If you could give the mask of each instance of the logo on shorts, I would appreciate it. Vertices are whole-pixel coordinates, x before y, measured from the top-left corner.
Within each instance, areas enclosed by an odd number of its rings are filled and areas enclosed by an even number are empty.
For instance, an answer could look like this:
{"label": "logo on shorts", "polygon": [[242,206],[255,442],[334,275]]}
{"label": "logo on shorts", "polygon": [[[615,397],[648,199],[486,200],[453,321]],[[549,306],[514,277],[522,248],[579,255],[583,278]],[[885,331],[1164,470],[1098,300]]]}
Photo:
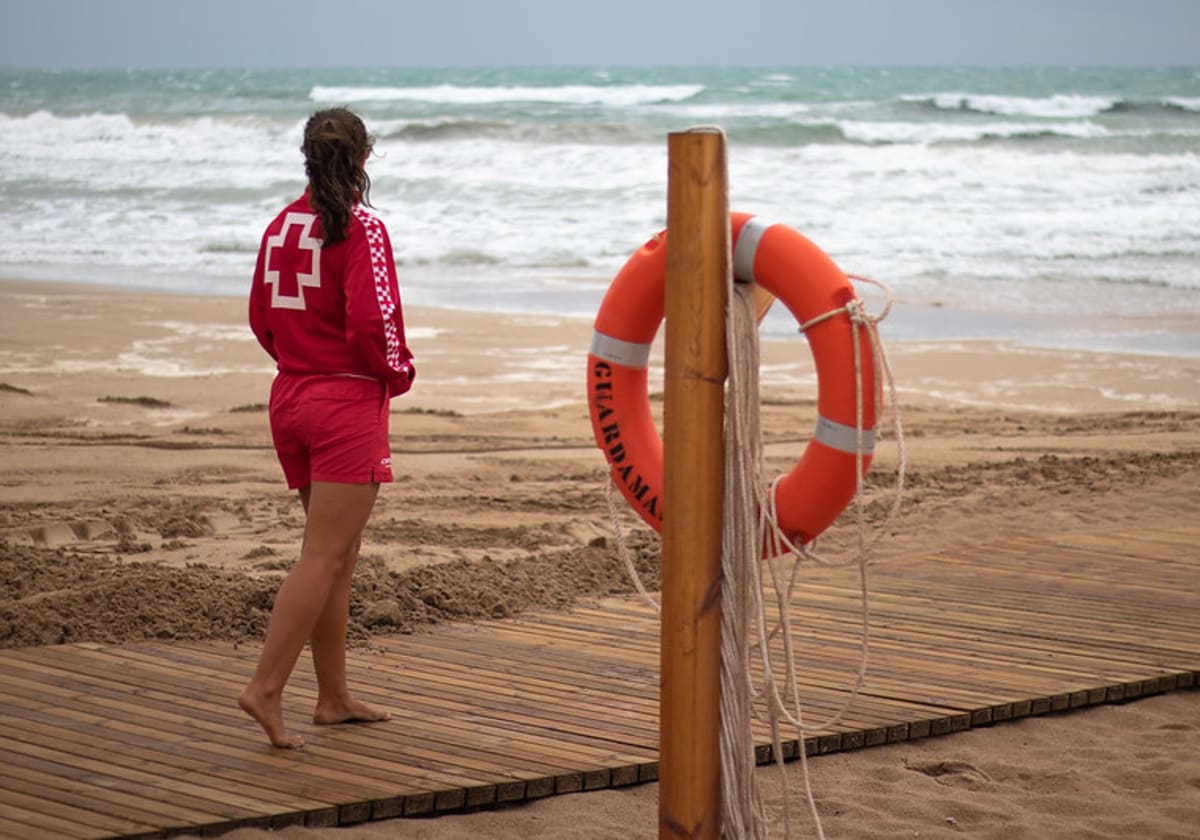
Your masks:
{"label": "logo on shorts", "polygon": [[391,457],[380,458],[380,466],[385,467],[390,467],[392,462]]}

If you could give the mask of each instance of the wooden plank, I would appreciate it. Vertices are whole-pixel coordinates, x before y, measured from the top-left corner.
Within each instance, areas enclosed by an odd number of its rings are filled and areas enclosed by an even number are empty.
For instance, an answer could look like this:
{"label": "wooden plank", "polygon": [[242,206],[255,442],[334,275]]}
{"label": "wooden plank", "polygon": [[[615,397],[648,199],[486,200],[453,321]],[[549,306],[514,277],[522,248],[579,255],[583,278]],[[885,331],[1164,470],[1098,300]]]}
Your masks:
{"label": "wooden plank", "polygon": [[[215,760],[213,756],[203,755],[197,761],[197,754],[190,750],[174,750],[169,756],[142,745],[158,743],[152,738],[125,735],[122,739],[123,749],[117,754],[89,733],[79,731],[44,712],[24,713],[20,728],[28,742],[54,748],[68,754],[106,761],[114,777],[129,778],[123,771],[134,770],[171,778],[180,783],[171,788],[194,789],[202,796],[224,796],[230,782],[236,783],[238,791],[257,802],[294,808],[312,807],[314,802],[328,806],[333,802],[323,801],[314,794],[326,794],[323,789],[300,789],[294,797],[295,784],[277,782],[275,774],[248,772]],[[20,737],[14,728],[12,737]]]}
{"label": "wooden plank", "polygon": [[93,838],[113,836],[113,832],[85,823],[75,822],[68,818],[71,814],[50,813],[44,799],[36,796],[28,796],[0,789],[3,797],[0,801],[0,837],[16,840],[62,840],[66,838]]}
{"label": "wooden plank", "polygon": [[[0,650],[0,838],[119,836],[174,829],[213,832],[238,826],[331,825],[484,806],[657,778],[658,637],[655,612],[639,599],[612,599],[564,612],[476,625],[447,625],[426,633],[373,640],[372,652],[349,652],[351,675],[364,696],[393,710],[393,723],[368,726],[300,727],[310,746],[300,752],[272,751],[232,703],[259,647],[227,643],[84,645]],[[1195,686],[1200,667],[1200,593],[1196,593],[1198,528],[1185,528],[1139,538],[1136,534],[1064,536],[1049,542],[1020,537],[967,556],[961,552],[915,558],[870,569],[870,667],[861,693],[839,724],[801,739],[794,733],[780,745],[787,758],[954,732],[978,725]],[[795,660],[807,721],[818,723],[844,704],[860,654],[860,594],[854,570],[819,568],[806,573],[794,594]],[[305,662],[289,687],[284,714],[304,720],[316,699],[315,680]],[[769,759],[767,728],[757,725],[760,760]]]}
{"label": "wooden plank", "polygon": [[[378,733],[387,731],[389,727],[372,727],[372,738],[378,738]],[[450,696],[457,697],[469,696],[469,692],[464,692],[461,688],[451,692]],[[223,719],[228,719],[228,710],[224,709],[221,713]],[[391,703],[392,710],[397,713],[396,703]],[[427,713],[428,704],[426,703],[420,708],[425,708]],[[528,712],[532,712],[531,708]]]}

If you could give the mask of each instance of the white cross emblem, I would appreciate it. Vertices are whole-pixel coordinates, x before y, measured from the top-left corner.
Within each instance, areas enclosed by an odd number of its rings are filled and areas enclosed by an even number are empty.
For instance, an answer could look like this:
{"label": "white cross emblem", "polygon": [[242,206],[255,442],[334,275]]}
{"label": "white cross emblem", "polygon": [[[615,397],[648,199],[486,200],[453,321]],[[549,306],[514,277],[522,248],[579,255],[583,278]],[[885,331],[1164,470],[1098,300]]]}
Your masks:
{"label": "white cross emblem", "polygon": [[[278,234],[268,237],[266,250],[264,282],[272,287],[271,307],[299,310],[305,309],[304,287],[320,288],[320,254],[322,242],[311,235],[317,216],[301,213],[288,213]],[[286,244],[293,228],[300,228],[295,237],[295,247],[289,250]],[[294,294],[289,294],[293,286],[295,290]],[[280,290],[286,284],[287,288]]]}

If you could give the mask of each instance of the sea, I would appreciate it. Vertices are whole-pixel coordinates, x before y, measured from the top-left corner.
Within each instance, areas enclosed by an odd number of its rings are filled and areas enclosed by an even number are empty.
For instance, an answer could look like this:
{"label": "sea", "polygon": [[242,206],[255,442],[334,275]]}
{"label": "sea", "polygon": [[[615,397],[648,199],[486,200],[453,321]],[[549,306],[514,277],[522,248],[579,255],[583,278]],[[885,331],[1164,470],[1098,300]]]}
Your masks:
{"label": "sea", "polygon": [[[507,68],[243,69],[0,72],[0,277],[220,295],[245,295],[262,229],[279,209],[304,189],[301,128],[313,110],[343,104],[360,112],[377,141],[369,167],[372,201],[391,233],[406,304],[500,312],[593,316],[612,278],[633,251],[665,225],[669,133],[702,127],[725,132],[731,207],[790,225],[818,244],[845,272],[875,278],[891,289],[883,335],[903,340],[985,339],[1064,348],[1200,356],[1200,68],[765,67]],[[769,333],[795,331],[788,315],[774,311],[763,327]],[[862,295],[880,313],[889,300],[871,286]]]}

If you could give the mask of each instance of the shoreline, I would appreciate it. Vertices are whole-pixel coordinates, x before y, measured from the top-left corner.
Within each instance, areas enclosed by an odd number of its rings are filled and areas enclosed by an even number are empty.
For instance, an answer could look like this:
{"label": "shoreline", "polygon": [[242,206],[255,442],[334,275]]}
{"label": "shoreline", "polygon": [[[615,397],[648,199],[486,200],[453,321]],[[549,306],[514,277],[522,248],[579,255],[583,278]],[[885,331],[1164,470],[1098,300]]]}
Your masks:
{"label": "shoreline", "polygon": [[[880,332],[888,342],[989,342],[1033,350],[1095,352],[1142,356],[1200,359],[1200,292],[1196,292],[1197,304],[1194,312],[1098,312],[1079,315],[1058,311],[1026,312],[947,303],[936,300],[895,300]],[[122,295],[165,295],[202,299],[244,299],[243,293],[229,290],[168,289],[158,285],[129,285],[108,281],[60,280],[47,273],[39,277],[11,274],[0,278],[0,287],[57,288],[78,293],[99,292]],[[501,318],[524,317],[592,321],[611,278],[598,276],[590,280],[576,276],[577,282],[597,284],[594,309],[582,313],[569,304],[566,311],[557,311],[551,306],[527,305],[533,300],[526,292],[515,305],[480,308],[460,303],[413,303],[406,298],[405,308],[414,310],[491,315]],[[791,338],[795,328],[788,313],[779,304],[770,311],[759,329],[763,341]],[[886,303],[879,290],[862,285],[858,287],[868,311],[876,315]],[[464,272],[422,267],[419,273],[435,282],[453,283]],[[405,273],[401,272],[401,293],[405,296]]]}
{"label": "shoreline", "polygon": [[[49,374],[79,383],[91,372],[115,366],[127,377],[148,376],[172,401],[189,402],[187,382],[217,375],[228,377],[247,404],[260,401],[274,369],[245,323],[245,301],[237,297],[194,295],[167,290],[139,291],[89,284],[0,280],[0,321],[5,337],[0,343],[0,373],[12,386],[38,388],[39,379]],[[1029,347],[1018,343],[985,339],[894,340],[887,337],[886,323],[881,331],[902,404],[940,403],[1062,413],[1081,411],[1167,411],[1200,407],[1200,357]],[[414,409],[480,414],[531,407],[556,408],[583,401],[591,317],[496,313],[406,305],[405,318],[410,345],[416,356],[419,380],[411,393],[393,404],[393,410]],[[765,337],[761,342],[760,387],[765,398],[812,399],[816,392],[816,379],[806,342],[798,334],[784,338]],[[64,324],[96,327],[90,345],[81,351],[57,340]],[[650,360],[650,390],[662,391],[662,330]]]}

